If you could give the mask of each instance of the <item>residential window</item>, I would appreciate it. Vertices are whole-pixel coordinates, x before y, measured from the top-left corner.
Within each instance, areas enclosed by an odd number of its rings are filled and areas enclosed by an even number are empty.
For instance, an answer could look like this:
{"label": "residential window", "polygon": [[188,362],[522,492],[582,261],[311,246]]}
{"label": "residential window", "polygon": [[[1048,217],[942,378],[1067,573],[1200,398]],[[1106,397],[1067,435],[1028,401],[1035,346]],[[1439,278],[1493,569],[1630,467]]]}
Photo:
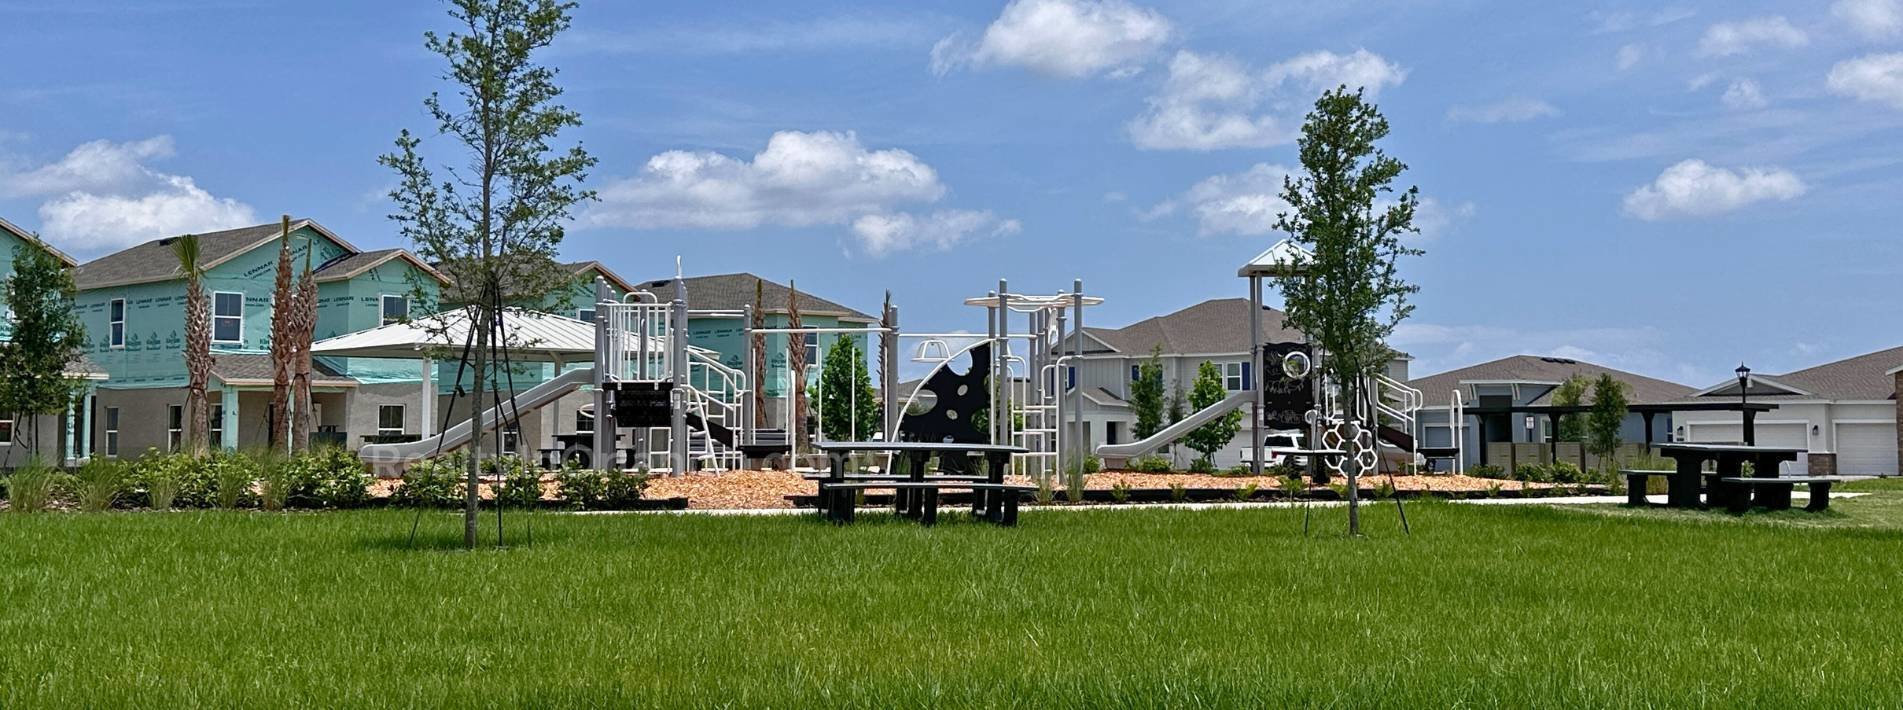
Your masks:
{"label": "residential window", "polygon": [[1130,368],[1130,380],[1134,382],[1141,379],[1141,365],[1132,365]]}
{"label": "residential window", "polygon": [[586,406],[578,409],[576,413],[575,426],[576,433],[593,433],[595,430],[595,418],[592,406]]}
{"label": "residential window", "polygon": [[0,419],[0,446],[11,446],[14,442],[15,419],[8,419]]}
{"label": "residential window", "polygon": [[815,333],[804,333],[805,357],[805,362],[810,365],[818,363],[819,357],[819,334]]}
{"label": "residential window", "polygon": [[378,428],[377,432],[379,436],[390,436],[401,435],[405,433],[405,407],[401,405],[380,405],[378,409]]}
{"label": "residential window", "polygon": [[1075,389],[1077,385],[1077,368],[1074,366],[1065,366],[1065,390]]}
{"label": "residential window", "polygon": [[111,299],[109,307],[110,335],[109,345],[113,348],[125,348],[125,327],[126,305],[125,299]]}
{"label": "residential window", "polygon": [[209,406],[209,443],[213,448],[222,446],[224,432],[223,419],[224,407],[220,404]]}
{"label": "residential window", "polygon": [[181,405],[169,405],[167,417],[167,445],[168,451],[180,451],[182,444],[183,420],[183,409]]}
{"label": "residential window", "polygon": [[593,323],[596,318],[596,310],[592,308],[584,308],[576,310],[576,319],[584,322]]}
{"label": "residential window", "polygon": [[242,342],[244,294],[240,292],[215,292],[213,296],[212,342],[217,343],[225,343],[236,344]]}
{"label": "residential window", "polygon": [[387,325],[402,322],[408,318],[409,299],[404,295],[381,295],[380,303],[381,307],[381,325]]}
{"label": "residential window", "polygon": [[1231,362],[1220,365],[1225,389],[1232,392],[1241,391],[1248,388],[1249,372],[1248,363],[1242,362]]}
{"label": "residential window", "polygon": [[502,431],[502,447],[505,453],[514,453],[520,451],[520,447],[521,431],[519,423],[509,423]]}
{"label": "residential window", "polygon": [[120,411],[119,407],[106,407],[105,412],[105,452],[108,457],[117,457],[119,453],[119,433]]}

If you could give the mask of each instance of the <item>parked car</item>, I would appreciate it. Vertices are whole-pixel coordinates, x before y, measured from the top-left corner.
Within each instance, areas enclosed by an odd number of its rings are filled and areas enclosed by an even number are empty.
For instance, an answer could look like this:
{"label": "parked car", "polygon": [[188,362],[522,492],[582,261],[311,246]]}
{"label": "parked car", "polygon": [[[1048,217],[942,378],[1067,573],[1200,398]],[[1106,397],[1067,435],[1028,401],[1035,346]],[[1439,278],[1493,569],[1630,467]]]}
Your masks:
{"label": "parked car", "polygon": [[[1303,444],[1304,432],[1297,430],[1272,430],[1264,436],[1263,446],[1265,467],[1287,464],[1297,467],[1306,467],[1308,460],[1306,455],[1298,455],[1292,452],[1307,450]],[[1251,449],[1245,448],[1240,457],[1246,466],[1250,461],[1253,453]]]}

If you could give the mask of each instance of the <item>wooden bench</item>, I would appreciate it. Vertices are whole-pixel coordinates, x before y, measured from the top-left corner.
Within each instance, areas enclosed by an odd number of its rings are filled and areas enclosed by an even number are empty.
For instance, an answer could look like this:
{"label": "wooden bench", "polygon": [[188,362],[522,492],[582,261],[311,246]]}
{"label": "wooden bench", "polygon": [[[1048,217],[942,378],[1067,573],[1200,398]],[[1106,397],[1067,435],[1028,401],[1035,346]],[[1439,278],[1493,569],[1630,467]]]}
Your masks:
{"label": "wooden bench", "polygon": [[1651,477],[1662,477],[1668,481],[1668,505],[1675,507],[1697,507],[1700,491],[1699,473],[1682,473],[1676,470],[1650,470],[1636,469],[1619,471],[1625,477],[1628,496],[1626,504],[1634,506],[1643,506],[1647,504],[1647,483]]}
{"label": "wooden bench", "polygon": [[1720,480],[1723,485],[1734,489],[1725,496],[1725,507],[1733,513],[1744,513],[1754,505],[1769,510],[1785,510],[1790,508],[1794,486],[1798,484],[1808,485],[1809,500],[1804,510],[1815,512],[1827,510],[1829,505],[1829,494],[1833,484],[1847,479],[1836,477],[1725,477]]}
{"label": "wooden bench", "polygon": [[[1034,486],[967,481],[928,480],[924,481],[888,481],[833,481],[820,483],[822,504],[828,519],[841,524],[852,521],[856,505],[854,493],[870,489],[892,489],[896,491],[914,491],[920,495],[901,496],[901,515],[918,518],[923,525],[933,525],[937,520],[938,492],[947,489],[963,489],[994,492],[982,498],[989,501],[989,508],[982,512],[985,518],[1002,526],[1016,525],[1019,501],[1022,494],[1036,490]],[[906,507],[907,501],[916,502],[916,507]]]}

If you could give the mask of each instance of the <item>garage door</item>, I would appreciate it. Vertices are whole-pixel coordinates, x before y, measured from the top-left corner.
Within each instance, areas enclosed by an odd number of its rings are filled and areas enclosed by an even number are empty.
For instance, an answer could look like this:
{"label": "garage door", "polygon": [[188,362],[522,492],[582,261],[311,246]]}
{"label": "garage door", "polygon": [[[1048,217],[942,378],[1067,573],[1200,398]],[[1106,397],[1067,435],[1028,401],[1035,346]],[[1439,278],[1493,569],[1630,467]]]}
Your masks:
{"label": "garage door", "polygon": [[[1806,425],[1793,423],[1789,424],[1768,424],[1760,423],[1755,426],[1756,444],[1761,446],[1809,449]],[[1743,440],[1741,424],[1692,424],[1687,432],[1693,442],[1706,443],[1735,443]],[[1785,462],[1780,469],[1781,475],[1805,475],[1808,471],[1808,462],[1801,454],[1795,463]]]}
{"label": "garage door", "polygon": [[1837,444],[1838,472],[1844,474],[1877,474],[1898,475],[1898,449],[1897,430],[1895,424],[1840,424],[1837,428]]}

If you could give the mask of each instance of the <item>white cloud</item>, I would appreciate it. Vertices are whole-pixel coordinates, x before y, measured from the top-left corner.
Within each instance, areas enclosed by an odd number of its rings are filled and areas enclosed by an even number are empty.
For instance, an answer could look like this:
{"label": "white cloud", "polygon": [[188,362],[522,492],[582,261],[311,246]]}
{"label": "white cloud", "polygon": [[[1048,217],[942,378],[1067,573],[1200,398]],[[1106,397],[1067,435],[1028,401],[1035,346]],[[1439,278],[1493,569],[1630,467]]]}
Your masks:
{"label": "white cloud", "polygon": [[1641,44],[1627,44],[1620,47],[1616,54],[1615,60],[1617,67],[1620,71],[1626,71],[1635,67],[1645,58],[1646,50]]}
{"label": "white cloud", "polygon": [[847,224],[868,252],[878,255],[923,246],[945,247],[981,233],[1003,234],[1017,231],[1017,221],[997,218],[987,211],[941,210],[921,217],[900,211],[904,206],[936,203],[947,191],[934,169],[912,154],[900,149],[871,150],[861,144],[854,132],[775,132],[763,150],[746,160],[710,151],[667,151],[651,157],[638,174],[610,182],[599,190],[600,201],[583,214],[584,225],[645,229],[672,228],[743,230],[765,225],[791,227]]}
{"label": "white cloud", "polygon": [[941,75],[961,65],[990,66],[1020,66],[1045,75],[1064,78],[1080,78],[1108,72],[1122,77],[1130,74],[1169,40],[1174,32],[1170,22],[1158,12],[1120,0],[1012,0],[974,44],[956,33],[935,44],[930,58],[933,72]]}
{"label": "white cloud", "polygon": [[1840,62],[1833,66],[1827,77],[1827,86],[1831,92],[1865,101],[1885,103],[1903,110],[1903,53],[1874,54]]}
{"label": "white cloud", "polygon": [[80,253],[121,249],[159,236],[235,228],[259,223],[251,207],[228,198],[217,198],[196,185],[188,176],[166,176],[160,189],[136,196],[104,195],[74,191],[42,204],[38,211],[45,235],[53,241]]}
{"label": "white cloud", "polygon": [[1689,9],[1668,7],[1643,14],[1628,11],[1608,12],[1596,10],[1588,13],[1587,18],[1598,22],[1594,32],[1600,34],[1625,32],[1641,28],[1665,26],[1692,17],[1697,13]]}
{"label": "white cloud", "polygon": [[1418,200],[1413,224],[1419,231],[1418,236],[1422,239],[1432,240],[1445,235],[1462,223],[1472,218],[1477,212],[1477,207],[1472,201],[1465,201],[1452,205],[1448,205],[1431,196],[1423,196]]}
{"label": "white cloud", "polygon": [[1243,173],[1211,176],[1194,185],[1181,197],[1180,202],[1186,204],[1197,220],[1200,234],[1260,235],[1275,231],[1278,216],[1291,208],[1280,196],[1284,179],[1293,172],[1286,166],[1258,163]]}
{"label": "white cloud", "polygon": [[1791,48],[1805,46],[1809,41],[1808,36],[1782,16],[1769,16],[1745,20],[1715,24],[1708,28],[1700,41],[1698,51],[1703,56],[1721,57],[1745,53],[1758,47]]}
{"label": "white cloud", "polygon": [[1363,88],[1372,96],[1405,80],[1407,70],[1365,49],[1344,56],[1327,51],[1304,54],[1276,64],[1258,75],[1236,59],[1181,50],[1172,59],[1161,91],[1146,100],[1148,108],[1126,126],[1133,143],[1139,148],[1155,150],[1174,149],[1205,150],[1272,146],[1293,141],[1301,117],[1316,94],[1343,84]]}
{"label": "white cloud", "polygon": [[1624,198],[1624,209],[1627,214],[1648,221],[1677,217],[1709,216],[1731,211],[1759,202],[1770,200],[1785,201],[1803,195],[1808,188],[1793,172],[1779,168],[1745,168],[1734,170],[1712,166],[1700,160],[1688,159],[1666,168],[1652,184],[1639,187]]}
{"label": "white cloud", "polygon": [[162,135],[140,141],[117,143],[105,140],[96,140],[79,145],[57,161],[24,171],[0,173],[0,194],[13,197],[50,195],[72,191],[108,191],[151,182],[155,174],[143,165],[147,160],[171,157],[176,152],[171,136]]}
{"label": "white cloud", "polygon": [[1870,39],[1885,39],[1903,33],[1903,0],[1840,0],[1831,6],[1832,15],[1851,26],[1855,31]]}
{"label": "white cloud", "polygon": [[920,248],[933,248],[942,251],[975,237],[1012,235],[1021,231],[1021,224],[1016,220],[999,218],[989,211],[943,210],[921,216],[903,212],[891,214],[878,213],[862,215],[853,221],[851,229],[866,251],[875,257],[898,251]]}
{"label": "white cloud", "polygon": [[1764,96],[1761,89],[1757,83],[1750,79],[1738,79],[1731,83],[1721,97],[1722,104],[1727,108],[1734,110],[1752,110],[1762,108],[1768,105],[1768,101]]}
{"label": "white cloud", "polygon": [[1559,111],[1549,103],[1537,99],[1522,97],[1511,97],[1496,102],[1474,106],[1454,106],[1449,109],[1446,117],[1449,122],[1465,122],[1491,124],[1507,122],[1519,122],[1558,115]]}
{"label": "white cloud", "polygon": [[781,131],[773,135],[763,150],[747,161],[711,151],[669,151],[654,155],[637,175],[607,183],[599,192],[600,202],[589,210],[584,220],[591,225],[659,228],[749,229],[765,224],[796,227],[823,224],[842,224],[861,214],[884,211],[901,204],[934,202],[946,192],[935,171],[908,151],[896,149],[870,150],[862,146],[854,133]]}
{"label": "white cloud", "polygon": [[193,178],[156,171],[147,162],[174,156],[176,148],[171,136],[159,136],[142,140],[119,143],[100,139],[79,145],[56,161],[19,170],[0,166],[0,196],[46,198],[38,209],[43,237],[65,249],[83,256],[127,247],[155,237],[232,228],[258,223],[251,207],[232,199],[216,197],[194,183]]}

